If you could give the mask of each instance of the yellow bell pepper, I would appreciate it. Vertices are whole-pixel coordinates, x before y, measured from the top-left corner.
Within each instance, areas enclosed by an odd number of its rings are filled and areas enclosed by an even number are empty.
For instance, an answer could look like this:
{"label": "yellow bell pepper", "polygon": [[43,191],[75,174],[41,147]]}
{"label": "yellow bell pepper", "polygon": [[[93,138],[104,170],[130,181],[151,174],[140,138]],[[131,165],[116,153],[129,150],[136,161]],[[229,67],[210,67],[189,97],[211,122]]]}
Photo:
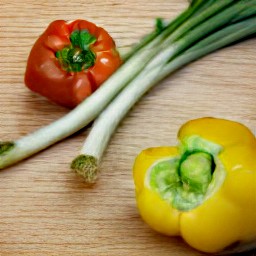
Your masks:
{"label": "yellow bell pepper", "polygon": [[182,126],[178,133],[179,145],[175,147],[159,147],[143,150],[137,157],[134,164],[133,172],[136,194],[137,205],[140,213],[145,222],[155,230],[161,233],[172,236],[181,236],[189,245],[198,250],[209,253],[214,253],[233,248],[237,251],[251,248],[255,248],[256,234],[256,138],[247,127],[237,122],[214,118],[201,118],[189,121]]}

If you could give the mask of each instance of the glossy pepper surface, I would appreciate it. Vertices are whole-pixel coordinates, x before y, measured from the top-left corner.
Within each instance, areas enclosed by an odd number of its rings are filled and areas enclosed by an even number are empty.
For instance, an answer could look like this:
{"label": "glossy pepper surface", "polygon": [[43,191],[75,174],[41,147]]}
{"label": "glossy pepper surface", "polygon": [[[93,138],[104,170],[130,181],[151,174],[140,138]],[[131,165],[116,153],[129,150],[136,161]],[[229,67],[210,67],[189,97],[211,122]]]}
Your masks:
{"label": "glossy pepper surface", "polygon": [[50,24],[42,35],[38,39],[32,48],[27,62],[27,66],[25,74],[25,83],[28,88],[58,104],[69,108],[73,108],[90,95],[121,65],[121,59],[116,49],[115,43],[111,36],[102,28],[88,21],[82,20],[77,20],[70,22],[62,20],[56,20]]}
{"label": "glossy pepper surface", "polygon": [[179,143],[178,147],[159,147],[143,150],[136,158],[133,171],[136,193],[137,206],[142,217],[153,229],[161,233],[172,236],[180,236],[191,246],[201,251],[211,253],[219,252],[236,245],[240,246],[247,245],[255,245],[256,237],[256,138],[243,124],[227,120],[214,118],[202,118],[189,121],[180,128],[178,135]]}

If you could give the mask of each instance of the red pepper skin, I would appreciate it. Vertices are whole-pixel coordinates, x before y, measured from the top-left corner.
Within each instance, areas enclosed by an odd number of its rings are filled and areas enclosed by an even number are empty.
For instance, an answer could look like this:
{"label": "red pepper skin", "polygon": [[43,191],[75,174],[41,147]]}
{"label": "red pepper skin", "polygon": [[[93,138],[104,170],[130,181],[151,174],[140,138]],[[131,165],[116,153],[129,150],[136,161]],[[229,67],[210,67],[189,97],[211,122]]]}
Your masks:
{"label": "red pepper skin", "polygon": [[[91,95],[121,64],[121,59],[116,49],[115,42],[107,32],[103,29],[90,22],[83,20],[76,20],[72,22],[68,22],[63,20],[56,20],[51,23],[45,31],[38,39],[32,48],[27,62],[27,66],[25,74],[25,83],[28,88],[33,91],[64,107],[73,108],[83,101],[87,97]],[[95,61],[94,65],[85,70],[74,72],[67,71],[62,68],[56,56],[56,53],[71,44],[70,37],[71,33],[78,30],[87,30],[90,34],[96,38],[96,42],[90,45],[90,50],[95,54]]]}

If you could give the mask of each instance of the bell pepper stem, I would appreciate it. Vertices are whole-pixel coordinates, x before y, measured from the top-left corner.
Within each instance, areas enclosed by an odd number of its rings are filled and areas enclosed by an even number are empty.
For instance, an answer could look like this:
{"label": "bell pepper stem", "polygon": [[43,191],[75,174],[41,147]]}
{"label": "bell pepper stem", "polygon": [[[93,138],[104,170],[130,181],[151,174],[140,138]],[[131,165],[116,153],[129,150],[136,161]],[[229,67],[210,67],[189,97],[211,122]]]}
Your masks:
{"label": "bell pepper stem", "polygon": [[206,191],[210,183],[212,178],[213,166],[213,160],[210,154],[202,152],[197,152],[199,153],[194,153],[190,155],[181,163],[180,167],[180,171],[181,181],[183,182],[184,188],[188,191],[190,191],[198,193],[205,194]]}
{"label": "bell pepper stem", "polygon": [[77,30],[73,31],[70,37],[71,44],[68,46],[57,52],[56,51],[56,56],[63,70],[70,72],[79,72],[83,70],[85,70],[94,65],[96,58],[95,54],[90,50],[90,46],[96,42],[96,38],[90,34],[87,30]]}

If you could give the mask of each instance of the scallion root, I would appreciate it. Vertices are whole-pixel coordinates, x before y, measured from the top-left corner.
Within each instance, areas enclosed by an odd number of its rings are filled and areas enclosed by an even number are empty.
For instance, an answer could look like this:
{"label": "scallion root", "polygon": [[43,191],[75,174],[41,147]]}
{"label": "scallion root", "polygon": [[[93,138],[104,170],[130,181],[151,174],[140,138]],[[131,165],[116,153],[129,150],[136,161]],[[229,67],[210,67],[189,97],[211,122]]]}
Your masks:
{"label": "scallion root", "polygon": [[72,161],[71,165],[71,169],[75,171],[78,175],[82,176],[86,183],[95,183],[96,180],[98,176],[99,167],[98,169],[98,161],[95,157],[87,155],[83,155],[83,154],[78,156]]}

